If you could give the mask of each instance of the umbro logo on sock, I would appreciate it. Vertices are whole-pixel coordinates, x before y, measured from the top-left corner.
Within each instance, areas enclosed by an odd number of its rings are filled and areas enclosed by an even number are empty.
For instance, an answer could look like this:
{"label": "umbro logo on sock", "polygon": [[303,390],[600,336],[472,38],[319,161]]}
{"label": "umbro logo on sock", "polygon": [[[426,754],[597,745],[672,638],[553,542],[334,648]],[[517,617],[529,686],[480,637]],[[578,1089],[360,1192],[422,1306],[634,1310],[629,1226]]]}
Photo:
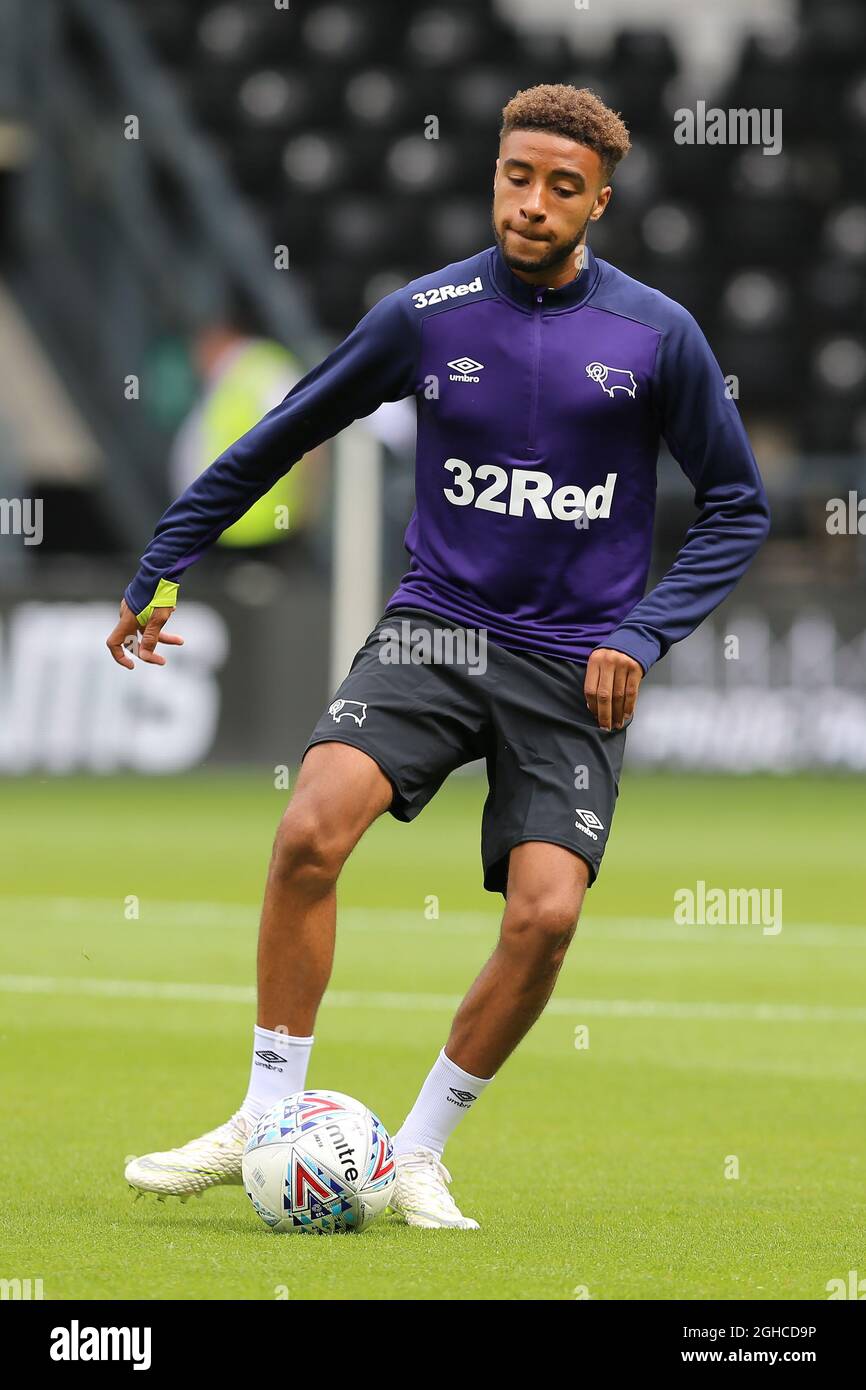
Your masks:
{"label": "umbro logo on sock", "polygon": [[[445,1098],[451,1103],[459,1106],[462,1108],[468,1108],[469,1104],[477,1098],[475,1094],[468,1091],[455,1089],[457,1088],[449,1088],[451,1094]],[[452,1100],[452,1096],[457,1098]]]}
{"label": "umbro logo on sock", "polygon": [[272,1064],[278,1063],[285,1064],[288,1059],[284,1058],[272,1051],[266,1050],[256,1052],[256,1056],[262,1059],[263,1063]]}

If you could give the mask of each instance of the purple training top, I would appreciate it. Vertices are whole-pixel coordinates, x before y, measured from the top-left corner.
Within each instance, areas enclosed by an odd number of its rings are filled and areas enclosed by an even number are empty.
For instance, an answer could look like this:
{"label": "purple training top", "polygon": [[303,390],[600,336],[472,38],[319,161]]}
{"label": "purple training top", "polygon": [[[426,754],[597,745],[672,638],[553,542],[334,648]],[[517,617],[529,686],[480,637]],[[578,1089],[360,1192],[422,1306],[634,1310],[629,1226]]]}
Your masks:
{"label": "purple training top", "polygon": [[[624,651],[647,669],[676,641],[688,636],[729,593],[769,531],[769,506],[748,439],[717,362],[693,317],[681,306],[585,251],[582,273],[561,289],[538,289],[518,279],[493,247],[396,290],[375,306],[333,352],[198,478],[163,516],[124,597],[137,615],[151,603],[160,580],[173,581],[302,455],[384,402],[414,395],[417,403],[416,506],[405,535],[410,567],[387,606],[414,605],[462,625],[486,629],[490,640],[504,646],[584,661],[599,644]],[[651,553],[659,444],[663,437],[693,486],[699,512],[671,569],[644,598]]]}

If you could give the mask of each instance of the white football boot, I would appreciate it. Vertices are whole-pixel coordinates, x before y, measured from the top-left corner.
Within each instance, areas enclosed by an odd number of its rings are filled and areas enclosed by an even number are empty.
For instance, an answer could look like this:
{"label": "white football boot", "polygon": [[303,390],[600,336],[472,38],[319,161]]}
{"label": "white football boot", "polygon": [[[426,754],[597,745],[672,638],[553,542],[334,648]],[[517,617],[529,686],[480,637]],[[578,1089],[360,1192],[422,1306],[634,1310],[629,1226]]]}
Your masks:
{"label": "white football boot", "polygon": [[447,1188],[452,1179],[440,1156],[427,1147],[421,1146],[396,1157],[396,1181],[389,1203],[390,1209],[403,1217],[408,1225],[425,1228],[446,1228],[479,1229],[479,1223],[473,1219],[462,1215]]}
{"label": "white football boot", "polygon": [[125,1178],[136,1194],[155,1193],[160,1200],[173,1195],[185,1201],[191,1196],[197,1196],[210,1187],[219,1185],[242,1184],[242,1157],[246,1143],[252,1131],[250,1123],[239,1110],[225,1124],[178,1148],[129,1159],[125,1169]]}

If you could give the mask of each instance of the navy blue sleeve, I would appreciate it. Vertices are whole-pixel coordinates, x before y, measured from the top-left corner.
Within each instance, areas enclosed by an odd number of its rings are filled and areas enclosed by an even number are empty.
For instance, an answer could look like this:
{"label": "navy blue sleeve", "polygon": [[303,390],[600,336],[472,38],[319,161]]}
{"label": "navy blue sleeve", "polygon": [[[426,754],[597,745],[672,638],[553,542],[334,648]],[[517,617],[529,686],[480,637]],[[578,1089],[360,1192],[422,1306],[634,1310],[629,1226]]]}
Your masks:
{"label": "navy blue sleeve", "polygon": [[413,394],[420,328],[403,291],[395,291],[372,308],[349,335],[326,359],[299,381],[282,402],[224,452],[164,513],[140,562],[139,570],[126,590],[124,598],[143,624],[158,592],[172,602],[181,573],[306,453],[383,404]]}
{"label": "navy blue sleeve", "polygon": [[663,333],[656,361],[653,388],[661,435],[694,488],[698,513],[671,568],[607,639],[597,645],[624,651],[640,663],[646,672],[673,644],[690,635],[733,589],[769,532],[770,515],[767,497],[737,406],[727,393],[723,374],[703,334],[692,316],[681,307],[672,325]]}

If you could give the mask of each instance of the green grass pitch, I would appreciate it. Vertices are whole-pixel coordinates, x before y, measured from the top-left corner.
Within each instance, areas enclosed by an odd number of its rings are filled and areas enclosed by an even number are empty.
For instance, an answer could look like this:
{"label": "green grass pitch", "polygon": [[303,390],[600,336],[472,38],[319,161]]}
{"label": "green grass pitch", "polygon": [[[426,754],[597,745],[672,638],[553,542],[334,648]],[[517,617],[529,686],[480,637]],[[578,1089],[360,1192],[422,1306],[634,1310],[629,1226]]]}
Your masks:
{"label": "green grass pitch", "polygon": [[[360,1235],[322,1239],[271,1234],[238,1188],[216,1190],[187,1205],[132,1200],[121,1175],[125,1155],[175,1145],[225,1120],[241,1101],[248,1075],[257,915],[272,836],[286,798],[265,772],[215,773],[168,779],[27,779],[0,783],[3,853],[0,1053],[4,1096],[0,1277],[42,1279],[45,1298],[226,1299],[825,1299],[828,1280],[866,1274],[866,1042],[863,789],[854,778],[691,778],[641,775],[625,771],[612,842],[549,1008],[450,1142],[445,1156],[459,1204],[482,1223],[480,1232],[414,1231],[385,1218]],[[453,1008],[494,945],[502,901],[481,889],[477,832],[484,787],[470,776],[452,780],[413,826],[380,820],[343,873],[335,973],[318,1020],[309,1083],[356,1094],[396,1130],[445,1037]],[[710,886],[781,888],[784,928],[676,926],[672,894],[701,880]],[[579,1026],[588,1027],[589,1047],[574,1047]]]}

